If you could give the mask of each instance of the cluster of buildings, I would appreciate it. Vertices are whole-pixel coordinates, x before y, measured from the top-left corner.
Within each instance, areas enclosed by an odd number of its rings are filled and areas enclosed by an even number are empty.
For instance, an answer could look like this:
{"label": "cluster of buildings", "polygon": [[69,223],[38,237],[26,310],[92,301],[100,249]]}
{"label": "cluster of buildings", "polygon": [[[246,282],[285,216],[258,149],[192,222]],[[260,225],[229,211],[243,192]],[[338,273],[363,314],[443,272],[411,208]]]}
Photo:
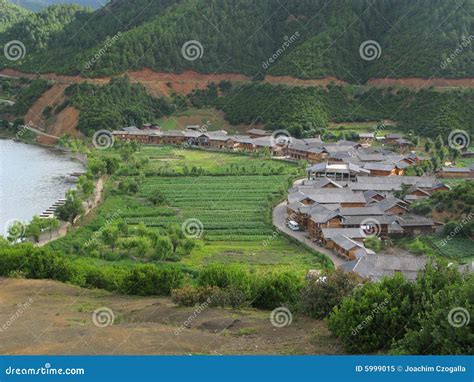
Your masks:
{"label": "cluster of buildings", "polygon": [[375,236],[386,239],[392,236],[431,234],[441,228],[442,224],[431,219],[411,214],[408,207],[414,201],[425,198],[436,192],[449,189],[449,186],[439,182],[435,177],[395,176],[371,176],[357,174],[353,175],[349,167],[345,176],[332,177],[314,176],[315,166],[310,166],[308,170],[309,178],[291,189],[287,197],[287,218],[298,223],[300,230],[306,231],[312,240],[333,251],[347,260],[355,260],[367,255],[374,255],[373,251],[365,247],[364,242],[368,236]]}
{"label": "cluster of buildings", "polygon": [[[329,164],[327,177],[334,176],[329,173],[341,173],[335,164],[351,165],[350,173],[362,175],[366,174],[378,176],[403,175],[405,169],[411,165],[418,164],[425,159],[414,154],[402,155],[383,148],[371,148],[370,143],[375,139],[373,133],[361,134],[359,142],[340,140],[336,142],[324,142],[319,138],[298,139],[294,138],[282,139],[264,130],[258,129],[252,129],[248,131],[248,135],[229,135],[225,130],[209,132],[192,127],[182,130],[161,131],[158,126],[145,125],[140,128],[133,126],[112,132],[115,138],[122,141],[134,141],[144,144],[169,145],[183,145],[220,150],[237,151],[252,153],[265,150],[275,157],[285,157],[295,160],[304,160],[310,163],[316,163],[325,162]],[[400,146],[409,145],[402,137],[396,134],[387,134],[383,141],[389,145]]]}

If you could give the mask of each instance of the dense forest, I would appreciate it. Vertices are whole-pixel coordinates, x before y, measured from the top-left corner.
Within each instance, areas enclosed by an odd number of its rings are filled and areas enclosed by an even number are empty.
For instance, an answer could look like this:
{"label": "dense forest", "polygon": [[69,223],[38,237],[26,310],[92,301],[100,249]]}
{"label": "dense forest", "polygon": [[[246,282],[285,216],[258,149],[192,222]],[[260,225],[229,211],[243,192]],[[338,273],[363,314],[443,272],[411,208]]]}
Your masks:
{"label": "dense forest", "polygon": [[[461,78],[474,76],[473,24],[474,0],[423,1],[395,0],[372,1],[368,0],[287,0],[283,1],[265,0],[212,0],[204,2],[189,0],[174,1],[170,0],[115,0],[91,14],[78,6],[52,6],[0,33],[0,45],[16,38],[27,45],[28,54],[20,61],[10,62],[0,57],[0,67],[16,65],[25,70],[50,71],[91,76],[122,73],[128,70],[149,67],[159,71],[181,71],[190,69],[202,72],[237,72],[260,78],[266,74],[290,75],[302,78],[317,78],[332,76],[355,83],[363,82],[372,77],[438,77]],[[196,39],[202,46],[198,59],[187,60],[181,52],[183,43]],[[376,52],[364,51],[365,60],[359,50],[364,41],[377,40]],[[105,45],[107,51],[90,68],[83,65]],[[119,32],[121,36],[112,44],[106,43]],[[447,65],[446,58],[456,55]]]}
{"label": "dense forest", "polygon": [[84,83],[71,85],[66,89],[65,94],[70,98],[65,102],[70,102],[81,111],[78,126],[81,131],[86,134],[92,135],[94,131],[102,129],[116,129],[127,126],[136,125],[150,121],[172,112],[174,108],[162,99],[156,99],[147,94],[142,85],[138,84],[131,84],[126,77],[119,77],[112,80],[109,84],[102,86]]}
{"label": "dense forest", "polygon": [[30,14],[27,10],[12,3],[8,0],[0,0],[0,11],[1,9],[0,18],[0,33],[3,32],[14,24],[21,20]]}
{"label": "dense forest", "polygon": [[42,10],[47,7],[54,4],[76,4],[88,7],[94,8],[98,8],[103,5],[108,1],[104,0],[15,0],[15,3],[22,7],[35,12]]}
{"label": "dense forest", "polygon": [[[226,117],[232,124],[247,123],[266,123],[268,128],[278,129],[282,128],[287,129],[296,136],[310,136],[323,133],[328,121],[339,122],[349,122],[370,121],[386,119],[398,121],[400,129],[405,132],[428,137],[447,136],[454,129],[463,129],[474,135],[474,111],[471,106],[474,102],[474,91],[468,90],[441,92],[431,89],[416,91],[405,89],[384,89],[338,86],[302,88],[258,83],[240,85],[227,91],[222,98],[215,98],[214,103],[207,102],[226,112]],[[203,93],[195,92],[191,97],[192,101],[199,100]]]}

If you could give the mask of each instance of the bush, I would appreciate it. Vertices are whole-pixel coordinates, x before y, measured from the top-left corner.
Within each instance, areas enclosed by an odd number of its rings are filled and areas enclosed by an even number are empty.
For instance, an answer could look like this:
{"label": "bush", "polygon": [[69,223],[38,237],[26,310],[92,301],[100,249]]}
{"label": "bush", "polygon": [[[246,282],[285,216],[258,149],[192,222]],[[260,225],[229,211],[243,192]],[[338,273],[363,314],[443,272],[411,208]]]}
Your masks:
{"label": "bush", "polygon": [[319,319],[325,318],[334,308],[340,304],[345,297],[350,295],[357,285],[361,284],[364,280],[354,273],[346,273],[341,270],[332,270],[324,272],[320,277],[308,280],[300,295],[300,303],[302,312],[314,318]]}
{"label": "bush", "polygon": [[281,273],[272,273],[264,276],[258,284],[257,295],[252,305],[261,309],[273,309],[282,306],[296,303],[300,292],[303,285],[301,277],[300,277],[294,273],[286,272]]}
{"label": "bush", "polygon": [[232,265],[214,264],[207,267],[201,271],[198,278],[198,282],[200,286],[215,286],[224,289],[228,287],[233,286],[239,289],[243,293],[246,298],[251,299],[255,289],[255,280],[251,278],[246,270],[242,267],[238,265]]}
{"label": "bush", "polygon": [[334,308],[333,313],[329,316],[328,323],[329,329],[340,338],[349,352],[358,353],[368,353],[390,347],[392,341],[402,339],[407,328],[414,325],[412,313],[413,300],[413,284],[405,280],[401,274],[396,275],[376,283],[368,283],[359,288],[355,289],[352,295],[345,298],[339,306]]}
{"label": "bush", "polygon": [[180,305],[187,306],[192,306],[212,300],[221,290],[220,288],[212,286],[197,287],[190,285],[186,285],[181,288],[173,289],[171,292],[171,297],[174,302]]}
{"label": "bush", "polygon": [[153,265],[140,265],[133,268],[125,278],[123,284],[123,291],[128,294],[140,295],[144,296],[153,295],[170,295],[172,289],[180,287],[184,279],[184,273],[181,269],[173,267],[167,267],[159,268]]}

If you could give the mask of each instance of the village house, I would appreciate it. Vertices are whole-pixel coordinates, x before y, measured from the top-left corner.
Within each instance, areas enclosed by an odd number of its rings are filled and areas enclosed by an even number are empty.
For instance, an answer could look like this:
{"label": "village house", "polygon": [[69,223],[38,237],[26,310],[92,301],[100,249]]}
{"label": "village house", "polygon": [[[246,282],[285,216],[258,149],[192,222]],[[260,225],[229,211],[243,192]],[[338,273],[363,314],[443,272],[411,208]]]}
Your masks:
{"label": "village house", "polygon": [[355,164],[349,163],[331,164],[327,163],[319,163],[311,166],[307,168],[308,179],[327,178],[344,181],[351,181],[356,180],[356,177],[362,175],[369,175],[370,171],[362,168]]}
{"label": "village house", "polygon": [[401,139],[403,138],[401,134],[393,133],[388,133],[390,134],[386,134],[384,138],[384,143],[389,145],[393,145],[396,144],[397,140]]}
{"label": "village house", "polygon": [[272,134],[262,129],[254,128],[253,128],[249,130],[248,131],[247,133],[249,134],[250,138],[254,138],[265,137],[270,135]]}
{"label": "village house", "polygon": [[460,168],[448,167],[442,167],[441,171],[439,172],[438,176],[442,178],[474,178],[474,166],[470,167],[472,168],[464,167]]}
{"label": "village house", "polygon": [[415,281],[418,273],[424,269],[427,263],[427,258],[424,256],[417,256],[409,254],[398,254],[397,256],[384,254],[379,254],[376,256],[366,256],[358,258],[341,265],[340,268],[345,272],[353,272],[364,278],[374,281],[378,281],[384,277],[389,277],[399,273],[403,275],[408,280]]}

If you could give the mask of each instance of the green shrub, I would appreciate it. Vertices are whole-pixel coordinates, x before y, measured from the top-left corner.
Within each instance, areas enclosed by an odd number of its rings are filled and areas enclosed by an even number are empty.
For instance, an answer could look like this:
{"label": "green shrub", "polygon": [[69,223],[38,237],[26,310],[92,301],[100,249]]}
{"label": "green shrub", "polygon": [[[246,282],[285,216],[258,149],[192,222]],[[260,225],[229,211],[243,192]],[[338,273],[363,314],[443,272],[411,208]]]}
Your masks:
{"label": "green shrub", "polygon": [[300,292],[303,285],[301,277],[300,277],[294,273],[286,272],[282,272],[280,273],[273,273],[265,275],[259,282],[257,280],[257,293],[252,305],[261,309],[273,309],[277,307],[296,303]]}
{"label": "green shrub", "polygon": [[361,284],[364,280],[354,273],[347,273],[340,270],[331,270],[323,273],[317,278],[312,278],[308,280],[305,286],[301,291],[300,302],[302,312],[317,319],[325,318],[332,311],[334,307],[338,306],[345,297],[350,295],[357,285]]}
{"label": "green shrub", "polygon": [[127,294],[147,296],[148,295],[170,295],[172,289],[180,287],[184,279],[184,273],[181,269],[173,267],[167,267],[159,268],[154,265],[140,265],[133,268],[125,278],[123,284],[123,291]]}

